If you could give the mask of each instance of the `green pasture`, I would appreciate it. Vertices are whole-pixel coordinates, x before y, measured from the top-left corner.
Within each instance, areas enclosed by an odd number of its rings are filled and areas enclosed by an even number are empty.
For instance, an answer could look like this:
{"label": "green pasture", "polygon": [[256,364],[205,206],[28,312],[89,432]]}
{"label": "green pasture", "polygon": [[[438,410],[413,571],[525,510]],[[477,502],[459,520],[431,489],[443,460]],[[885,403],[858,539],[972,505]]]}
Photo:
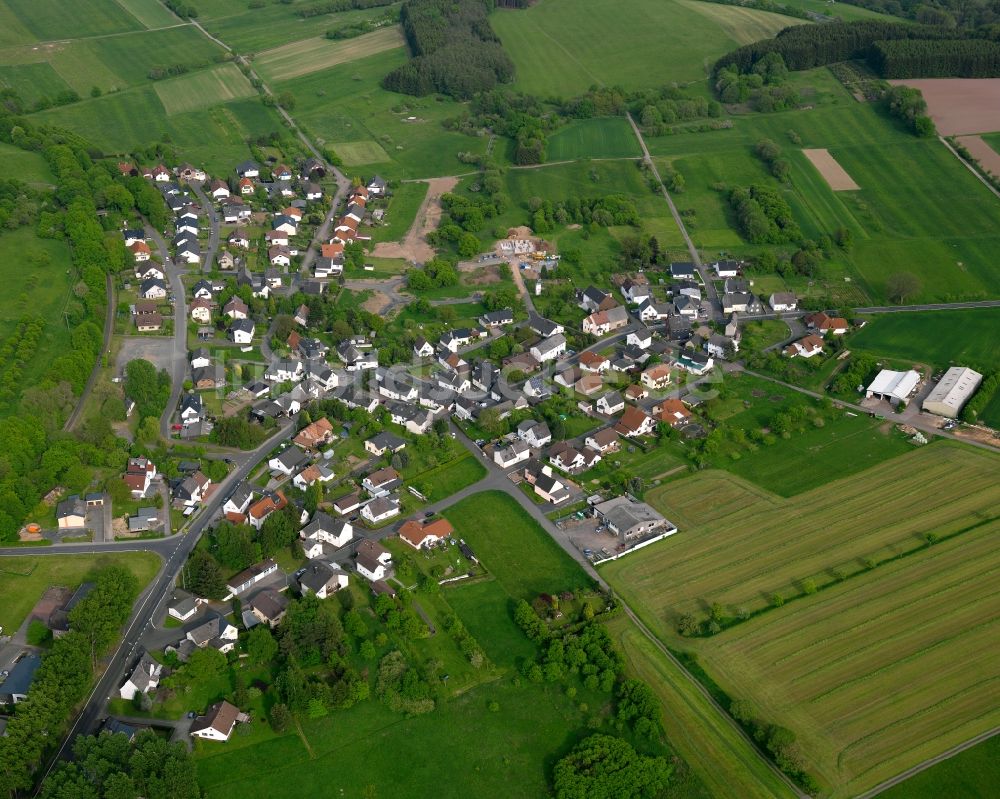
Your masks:
{"label": "green pasture", "polygon": [[538,593],[571,590],[585,587],[590,582],[580,568],[519,504],[508,494],[497,491],[485,491],[463,499],[442,513],[455,527],[457,536],[466,540],[486,569],[492,573],[510,596],[516,599],[533,599]]}
{"label": "green pasture", "polygon": [[[724,251],[752,255],[761,249],[742,242],[723,189],[756,181],[774,182],[752,150],[757,141],[768,137],[779,144],[792,167],[790,185],[781,188],[806,236],[813,238],[846,226],[855,237],[852,251],[838,254],[827,266],[832,281],[843,285],[843,277],[851,278],[851,292],[836,298],[846,304],[855,304],[867,294],[873,302],[886,302],[886,279],[896,272],[913,272],[921,282],[921,291],[908,302],[963,300],[996,296],[997,267],[991,254],[1000,243],[995,199],[936,139],[919,140],[872,105],[858,103],[833,81],[826,69],[796,75],[800,88],[812,91],[812,107],[780,113],[736,115],[731,129],[647,138],[647,145],[661,163],[669,163],[685,177],[685,191],[677,196],[678,207],[695,210],[691,233],[697,245],[708,252]],[[801,148],[826,148],[859,185],[860,191],[834,192],[801,153]]]}
{"label": "green pasture", "polygon": [[71,89],[68,85],[49,63],[0,64],[0,86],[15,90],[25,103],[30,105],[43,98],[53,99],[58,93]]}
{"label": "green pasture", "polygon": [[152,29],[181,24],[182,21],[160,2],[149,2],[149,0],[114,0],[124,8],[144,26],[148,29]]}
{"label": "green pasture", "polygon": [[[388,178],[423,178],[471,172],[473,168],[459,161],[456,155],[460,152],[485,153],[486,137],[473,137],[442,129],[441,122],[462,112],[463,106],[455,102],[428,97],[420,98],[390,93],[378,84],[387,73],[407,60],[405,49],[397,48],[271,86],[276,91],[290,91],[296,99],[295,119],[317,139],[336,147],[336,142],[376,142],[392,161],[379,163],[375,169]],[[355,164],[352,169],[362,172],[365,165]]]}
{"label": "green pasture", "polygon": [[255,68],[264,79],[273,81],[288,80],[403,46],[404,42],[399,26],[390,26],[350,39],[332,40],[323,36],[297,41],[260,53],[255,60]]}
{"label": "green pasture", "polygon": [[[26,45],[0,48],[0,74],[8,85],[13,79],[6,74],[10,70],[32,70],[28,73],[13,73],[14,86],[25,99],[33,100],[40,96],[51,96],[68,86],[87,99],[93,86],[105,92],[148,82],[151,70],[179,65],[194,68],[210,64],[221,53],[220,49],[191,26],[181,26],[162,30],[138,32],[120,36],[60,42],[42,46]],[[35,79],[42,79],[42,86],[33,85]]]}
{"label": "green pasture", "polygon": [[0,605],[0,624],[6,634],[13,634],[49,587],[60,587],[74,589],[100,569],[110,565],[123,566],[131,572],[143,587],[155,576],[161,565],[160,557],[152,553],[114,553],[97,555],[33,556],[29,555],[5,558],[0,563],[0,595],[5,599]]}
{"label": "green pasture", "polygon": [[842,2],[831,3],[826,0],[780,0],[785,6],[832,17],[840,20],[847,21],[870,19],[893,21],[895,17],[879,13],[860,6]]}
{"label": "green pasture", "polygon": [[363,141],[337,142],[331,145],[334,150],[343,160],[345,167],[390,162],[389,156],[378,142],[367,140]]}
{"label": "green pasture", "polygon": [[209,0],[208,9],[213,14],[208,17],[199,2],[199,20],[209,32],[231,45],[240,53],[258,53],[294,42],[324,36],[327,30],[344,27],[371,19],[384,17],[392,8],[382,7],[346,11],[303,19],[295,14],[296,8],[294,4],[272,3],[257,9],[249,9],[242,0]]}
{"label": "green pasture", "polygon": [[9,176],[30,184],[47,186],[52,185],[54,178],[44,157],[37,153],[24,150],[5,143],[0,143],[0,160],[4,165]]}
{"label": "green pasture", "polygon": [[872,319],[866,326],[850,337],[848,346],[851,350],[868,352],[877,356],[929,364],[938,370],[953,365],[964,365],[988,371],[1000,369],[1000,308],[975,308],[967,309],[883,314]]}
{"label": "green pasture", "polygon": [[879,794],[882,799],[937,799],[946,796],[950,799],[981,799],[991,796],[1000,782],[1000,736],[995,735],[966,750],[934,765]]}
{"label": "green pasture", "polygon": [[192,111],[225,103],[234,100],[255,96],[257,92],[246,78],[234,64],[228,63],[213,68],[155,83],[155,90],[169,116]]}
{"label": "green pasture", "polygon": [[23,27],[29,31],[36,40],[46,41],[104,35],[139,30],[144,26],[121,5],[111,0],[33,0],[4,0],[4,4]]}
{"label": "green pasture", "polygon": [[624,117],[610,117],[574,121],[560,129],[549,138],[547,154],[548,161],[594,158],[640,157],[641,153],[638,142],[630,126]]}
{"label": "green pasture", "polygon": [[516,65],[515,88],[531,93],[566,97],[580,94],[592,86],[654,87],[669,83],[705,80],[713,61],[746,39],[748,28],[756,39],[799,21],[792,18],[729,6],[714,6],[670,0],[550,0],[522,10],[500,10],[493,14],[490,21]]}
{"label": "green pasture", "polygon": [[18,16],[10,5],[0,0],[0,46],[7,46],[36,41],[37,39]]}
{"label": "green pasture", "polygon": [[235,101],[205,110],[168,116],[153,86],[145,86],[37,114],[35,118],[72,129],[82,135],[106,153],[125,153],[138,145],[159,141],[167,134],[184,159],[202,165],[211,172],[219,174],[228,173],[234,164],[248,156],[246,140],[281,129],[276,112],[264,106],[255,98]]}

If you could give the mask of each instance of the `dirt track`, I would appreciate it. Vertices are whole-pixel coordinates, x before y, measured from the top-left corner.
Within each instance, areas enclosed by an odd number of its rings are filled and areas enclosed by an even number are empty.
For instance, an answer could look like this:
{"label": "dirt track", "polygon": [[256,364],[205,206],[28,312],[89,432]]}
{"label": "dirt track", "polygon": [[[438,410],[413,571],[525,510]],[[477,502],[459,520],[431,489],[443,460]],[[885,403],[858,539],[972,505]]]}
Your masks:
{"label": "dirt track", "polygon": [[920,89],[928,106],[929,113],[939,132],[944,136],[1000,131],[1000,78],[980,79],[917,79],[888,81],[894,85],[904,85]]}
{"label": "dirt track", "polygon": [[403,258],[411,262],[423,263],[434,257],[435,251],[426,241],[426,235],[436,229],[442,215],[442,209],[439,202],[440,197],[454,188],[458,182],[458,177],[442,177],[427,180],[428,191],[407,234],[401,242],[385,242],[377,244],[372,253],[373,256],[383,258]]}

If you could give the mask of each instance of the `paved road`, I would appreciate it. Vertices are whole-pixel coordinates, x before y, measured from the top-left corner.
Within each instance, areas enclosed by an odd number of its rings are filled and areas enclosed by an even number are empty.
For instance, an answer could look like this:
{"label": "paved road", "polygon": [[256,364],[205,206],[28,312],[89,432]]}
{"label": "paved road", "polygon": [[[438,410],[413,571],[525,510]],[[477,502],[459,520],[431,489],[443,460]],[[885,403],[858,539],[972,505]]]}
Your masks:
{"label": "paved road", "polygon": [[[223,481],[185,534],[155,541],[166,549],[157,549],[165,561],[156,578],[138,598],[119,645],[108,661],[105,670],[92,691],[83,710],[74,723],[54,759],[53,764],[65,754],[71,741],[79,734],[86,734],[97,727],[107,700],[115,692],[123,678],[124,671],[138,653],[140,637],[149,629],[158,610],[171,596],[176,578],[203,531],[214,518],[238,482],[246,478],[259,461],[272,449],[283,441],[291,438],[295,431],[295,424],[287,419],[283,427],[256,449],[248,453],[241,464]],[[107,545],[87,545],[75,551],[83,553],[106,551]],[[31,555],[54,554],[55,547],[32,549]],[[112,547],[116,551],[122,551],[122,547]],[[23,548],[18,554],[25,555]]]}
{"label": "paved road", "polygon": [[170,397],[160,420],[160,433],[165,440],[170,441],[170,423],[182,392],[187,368],[187,316],[185,290],[182,277],[186,270],[171,260],[166,243],[160,233],[147,224],[145,233],[154,243],[159,253],[174,299],[174,332],[171,342],[170,372],[171,380],[171,390]]}
{"label": "paved road", "polygon": [[209,244],[203,256],[202,270],[206,273],[211,272],[216,260],[220,239],[220,221],[218,213],[210,198],[204,193],[202,183],[194,181],[187,183],[198,198],[201,206],[208,216],[209,224]]}
{"label": "paved road", "polygon": [[105,354],[110,354],[110,344],[116,312],[112,278],[109,273],[106,277],[106,300],[107,304],[103,335],[103,344],[94,367],[91,372],[76,405],[64,424],[64,431],[72,431],[80,419],[86,400],[91,392],[98,375],[102,367],[102,361]]}
{"label": "paved road", "polygon": [[337,216],[338,209],[346,197],[351,185],[349,181],[338,179],[338,187],[323,221],[316,231],[308,249],[303,258],[300,273],[307,274],[313,263],[322,244],[329,243],[331,227]]}

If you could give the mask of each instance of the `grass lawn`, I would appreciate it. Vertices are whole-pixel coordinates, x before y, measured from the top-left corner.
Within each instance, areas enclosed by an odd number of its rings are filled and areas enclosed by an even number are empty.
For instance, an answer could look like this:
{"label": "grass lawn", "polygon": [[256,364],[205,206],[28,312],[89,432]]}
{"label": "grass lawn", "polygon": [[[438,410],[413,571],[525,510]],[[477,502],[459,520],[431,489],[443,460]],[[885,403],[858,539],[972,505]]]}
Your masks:
{"label": "grass lawn", "polygon": [[1000,781],[1000,736],[993,737],[935,765],[878,795],[883,799],[937,799],[946,795],[951,799],[980,799],[991,795]]}
{"label": "grass lawn", "polygon": [[[685,192],[678,197],[679,208],[694,211],[692,237],[705,253],[751,254],[761,248],[748,247],[739,235],[724,193],[711,188],[716,184],[733,186],[772,180],[752,151],[756,142],[765,137],[779,143],[791,164],[791,185],[781,188],[806,236],[814,238],[842,226],[852,231],[855,247],[824,265],[823,291],[841,305],[865,304],[866,296],[883,303],[887,279],[895,272],[913,272],[923,287],[909,302],[975,299],[996,295],[996,265],[989,253],[999,244],[990,195],[937,140],[918,139],[872,105],[857,103],[826,69],[795,73],[793,81],[809,102],[807,108],[772,114],[743,114],[732,117],[733,128],[705,133],[686,133],[646,139],[651,152],[686,177]],[[801,147],[826,148],[860,186],[860,191],[833,192],[800,151]],[[801,143],[793,142],[788,132],[794,132]]]}
{"label": "grass lawn", "polygon": [[[924,759],[999,723],[1000,709],[981,698],[1000,677],[1000,668],[985,641],[996,633],[1000,596],[990,577],[1000,566],[1000,555],[991,544],[1000,528],[994,514],[1000,500],[1000,487],[995,479],[998,456],[947,442],[939,442],[858,474],[786,500],[721,473],[704,472],[646,493],[649,501],[679,526],[679,534],[601,570],[664,643],[691,651],[728,696],[750,699],[761,717],[795,731],[806,761],[833,797],[854,795]],[[796,600],[709,638],[679,638],[674,628],[682,612],[704,619],[709,602],[720,602],[729,618],[741,607],[753,612],[767,608],[774,593]],[[931,531],[946,540],[925,548],[924,535]],[[810,596],[807,579],[820,590]]]}
{"label": "grass lawn", "polygon": [[536,649],[513,620],[514,601],[497,580],[484,580],[479,582],[467,584],[457,583],[443,589],[445,598],[483,648],[492,662],[503,667],[513,667],[523,659],[533,655]]}
{"label": "grass lawn", "polygon": [[0,605],[0,624],[7,633],[12,634],[23,621],[47,588],[55,586],[74,588],[91,577],[96,570],[102,567],[112,565],[124,566],[132,572],[143,587],[152,580],[163,562],[154,553],[116,553],[98,555],[34,556],[28,555],[5,558],[0,563],[0,595],[5,599]]}
{"label": "grass lawn", "polygon": [[531,599],[540,593],[579,589],[590,582],[580,568],[517,502],[505,492],[486,491],[465,499],[447,509],[443,514],[455,527],[457,535],[467,541],[479,559],[496,578],[508,594],[516,599]]}
{"label": "grass lawn", "polygon": [[549,138],[547,156],[548,161],[556,161],[580,158],[593,158],[640,157],[641,153],[638,142],[630,126],[624,117],[612,117],[581,120],[572,122],[559,130]]}
{"label": "grass lawn", "polygon": [[1000,369],[1000,338],[995,334],[1000,328],[1000,308],[977,308],[962,310],[950,310],[919,313],[884,314],[875,318],[850,338],[848,346],[851,350],[863,350],[877,356],[908,360],[931,365],[938,370],[953,365],[971,366],[985,372]]}
{"label": "grass lawn", "polygon": [[5,143],[0,143],[0,157],[10,174],[20,180],[36,186],[49,186],[53,184],[54,178],[46,161],[40,154],[24,150]]}
{"label": "grass lawn", "polygon": [[428,497],[429,501],[439,501],[476,482],[486,475],[486,468],[473,455],[469,455],[413,476],[407,480]]}
{"label": "grass lawn", "polygon": [[400,241],[407,234],[415,219],[418,211],[428,192],[428,185],[424,183],[402,183],[394,190],[385,213],[385,225],[373,228],[371,234],[374,242],[381,242]]}
{"label": "grass lawn", "polygon": [[[663,85],[671,81],[694,81],[704,79],[714,60],[730,50],[741,40],[750,41],[742,31],[752,26],[751,38],[762,38],[798,21],[777,15],[726,6],[718,9],[674,0],[553,0],[521,10],[501,10],[491,15],[491,23],[517,67],[514,88],[530,93],[568,97],[579,94],[596,84],[631,88]],[[632,53],[630,58],[608,58],[611,53]]]}

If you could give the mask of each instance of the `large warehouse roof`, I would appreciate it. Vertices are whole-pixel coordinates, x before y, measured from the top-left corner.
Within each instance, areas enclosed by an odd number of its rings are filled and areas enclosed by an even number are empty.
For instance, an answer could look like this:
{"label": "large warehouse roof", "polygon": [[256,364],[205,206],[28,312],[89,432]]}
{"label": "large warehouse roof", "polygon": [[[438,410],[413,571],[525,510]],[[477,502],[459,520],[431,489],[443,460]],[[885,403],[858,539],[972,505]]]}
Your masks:
{"label": "large warehouse roof", "polygon": [[905,372],[900,372],[889,370],[882,370],[868,387],[867,392],[869,396],[876,394],[886,397],[891,397],[897,400],[905,400],[920,381],[920,374],[913,370],[909,370]]}
{"label": "large warehouse roof", "polygon": [[954,417],[960,412],[965,403],[969,400],[980,384],[983,376],[979,373],[967,367],[956,366],[948,369],[942,378],[926,398],[923,403],[923,410],[945,416]]}

